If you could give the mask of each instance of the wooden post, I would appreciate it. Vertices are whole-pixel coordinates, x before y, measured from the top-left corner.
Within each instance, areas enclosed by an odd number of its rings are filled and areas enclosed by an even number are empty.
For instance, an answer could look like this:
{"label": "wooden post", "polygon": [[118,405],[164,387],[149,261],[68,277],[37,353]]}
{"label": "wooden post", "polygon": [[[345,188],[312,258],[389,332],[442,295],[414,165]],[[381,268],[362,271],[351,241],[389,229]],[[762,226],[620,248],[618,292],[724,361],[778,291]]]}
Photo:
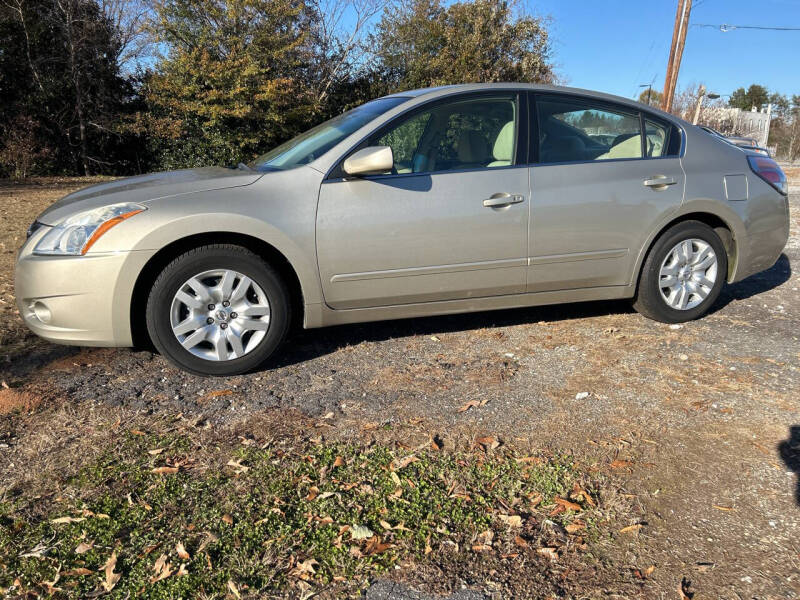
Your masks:
{"label": "wooden post", "polygon": [[666,70],[664,88],[663,86],[661,105],[662,110],[667,110],[667,97],[671,84],[674,60],[682,14],[685,0],[678,0],[678,5],[675,20],[668,62]]}
{"label": "wooden post", "polygon": [[[680,20],[677,33],[675,52],[671,62],[670,78],[668,89],[665,89],[665,97],[662,103],[662,108],[667,112],[671,111],[682,59],[689,22],[692,4],[692,0],[683,0],[679,8],[679,12],[676,18]],[[680,9],[683,8],[682,15]]]}
{"label": "wooden post", "polygon": [[698,90],[698,96],[695,110],[692,122],[693,125],[697,125],[700,116],[703,100],[706,94],[706,90],[705,86],[701,84]]}

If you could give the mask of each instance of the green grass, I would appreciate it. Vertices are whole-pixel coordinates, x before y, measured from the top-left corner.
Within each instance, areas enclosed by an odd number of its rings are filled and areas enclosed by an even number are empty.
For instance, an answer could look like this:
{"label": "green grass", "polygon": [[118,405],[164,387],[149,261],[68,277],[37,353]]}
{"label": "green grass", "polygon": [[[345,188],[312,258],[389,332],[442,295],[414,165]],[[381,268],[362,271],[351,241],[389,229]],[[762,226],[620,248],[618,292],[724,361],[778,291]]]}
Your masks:
{"label": "green grass", "polygon": [[[104,566],[114,551],[118,559],[113,573],[121,575],[108,597],[121,598],[144,595],[151,598],[223,597],[231,581],[241,595],[277,594],[292,587],[346,581],[355,588],[402,560],[423,561],[447,540],[468,548],[478,534],[493,528],[497,540],[517,535],[497,518],[497,513],[525,515],[550,504],[555,495],[567,496],[577,478],[576,468],[566,459],[521,464],[508,454],[421,452],[403,467],[403,457],[382,446],[312,445],[290,452],[242,446],[222,453],[245,467],[205,468],[191,463],[193,441],[187,436],[162,437],[125,434],[116,448],[62,481],[60,496],[7,499],[0,506],[0,587],[13,594],[28,590],[47,592],[50,581],[58,597],[83,597],[97,591],[105,579]],[[163,554],[175,572],[161,581],[153,582],[155,563]],[[154,467],[181,464],[177,474],[154,474]],[[175,548],[181,542],[190,556],[181,560]],[[53,524],[53,519],[68,516],[84,520]],[[76,548],[83,543],[92,547],[80,555]],[[354,540],[354,529],[367,537]],[[147,451],[164,447],[158,456]],[[40,556],[22,556],[38,549]],[[314,570],[298,568],[304,562]],[[186,574],[176,573],[182,563]],[[569,514],[552,518],[569,519]]]}

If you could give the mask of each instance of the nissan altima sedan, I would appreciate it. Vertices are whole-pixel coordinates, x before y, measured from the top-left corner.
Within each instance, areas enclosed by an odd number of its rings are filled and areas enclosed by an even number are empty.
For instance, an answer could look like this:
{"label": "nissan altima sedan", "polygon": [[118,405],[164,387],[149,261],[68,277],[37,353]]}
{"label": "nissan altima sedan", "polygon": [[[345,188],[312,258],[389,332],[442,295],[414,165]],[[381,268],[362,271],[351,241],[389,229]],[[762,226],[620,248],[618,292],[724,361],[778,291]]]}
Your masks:
{"label": "nissan altima sedan", "polygon": [[583,90],[522,84],[452,86],[412,91],[376,99],[320,125],[237,169],[209,168],[152,174],[96,185],[66,196],[41,214],[32,225],[17,260],[16,295],[22,318],[37,335],[57,343],[104,346],[152,345],[178,367],[203,375],[230,375],[255,369],[278,351],[294,318],[310,328],[339,324],[599,299],[630,299],[641,314],[669,324],[699,318],[713,304],[725,282],[735,282],[773,265],[787,242],[789,226],[786,178],[774,160],[734,147],[673,116],[627,99]]}

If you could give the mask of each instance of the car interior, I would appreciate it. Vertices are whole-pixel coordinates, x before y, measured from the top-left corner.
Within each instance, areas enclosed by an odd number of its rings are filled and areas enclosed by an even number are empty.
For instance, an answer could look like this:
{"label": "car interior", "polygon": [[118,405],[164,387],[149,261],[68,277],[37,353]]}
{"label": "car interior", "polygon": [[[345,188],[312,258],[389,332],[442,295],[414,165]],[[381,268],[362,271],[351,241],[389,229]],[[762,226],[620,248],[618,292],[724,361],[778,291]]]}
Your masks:
{"label": "car interior", "polygon": [[510,98],[481,98],[445,104],[411,117],[389,131],[380,135],[374,143],[392,147],[395,164],[393,173],[414,173],[509,166],[513,163],[516,139],[516,102]]}

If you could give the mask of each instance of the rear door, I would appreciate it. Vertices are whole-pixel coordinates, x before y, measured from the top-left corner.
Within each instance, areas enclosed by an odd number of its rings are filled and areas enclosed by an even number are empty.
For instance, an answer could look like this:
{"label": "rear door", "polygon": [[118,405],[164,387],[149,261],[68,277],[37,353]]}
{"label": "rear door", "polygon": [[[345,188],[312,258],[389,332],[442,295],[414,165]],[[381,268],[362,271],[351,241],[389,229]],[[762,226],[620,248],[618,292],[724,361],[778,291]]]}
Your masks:
{"label": "rear door", "polygon": [[532,194],[530,240],[531,255],[527,291],[546,291],[605,286],[623,286],[630,284],[636,258],[655,222],[666,212],[676,209],[682,202],[685,179],[679,157],[681,134],[677,127],[654,116],[646,116],[631,108],[576,96],[547,94],[538,94],[534,97],[535,115],[533,144],[536,161],[531,168]]}
{"label": "rear door", "polygon": [[317,221],[318,264],[326,303],[333,308],[344,309],[479,297],[525,292],[527,270],[529,191],[527,159],[527,105],[515,91],[486,94],[469,94],[434,102],[401,116],[359,146],[389,145],[396,161],[392,173],[354,178],[335,172],[321,185]]}

